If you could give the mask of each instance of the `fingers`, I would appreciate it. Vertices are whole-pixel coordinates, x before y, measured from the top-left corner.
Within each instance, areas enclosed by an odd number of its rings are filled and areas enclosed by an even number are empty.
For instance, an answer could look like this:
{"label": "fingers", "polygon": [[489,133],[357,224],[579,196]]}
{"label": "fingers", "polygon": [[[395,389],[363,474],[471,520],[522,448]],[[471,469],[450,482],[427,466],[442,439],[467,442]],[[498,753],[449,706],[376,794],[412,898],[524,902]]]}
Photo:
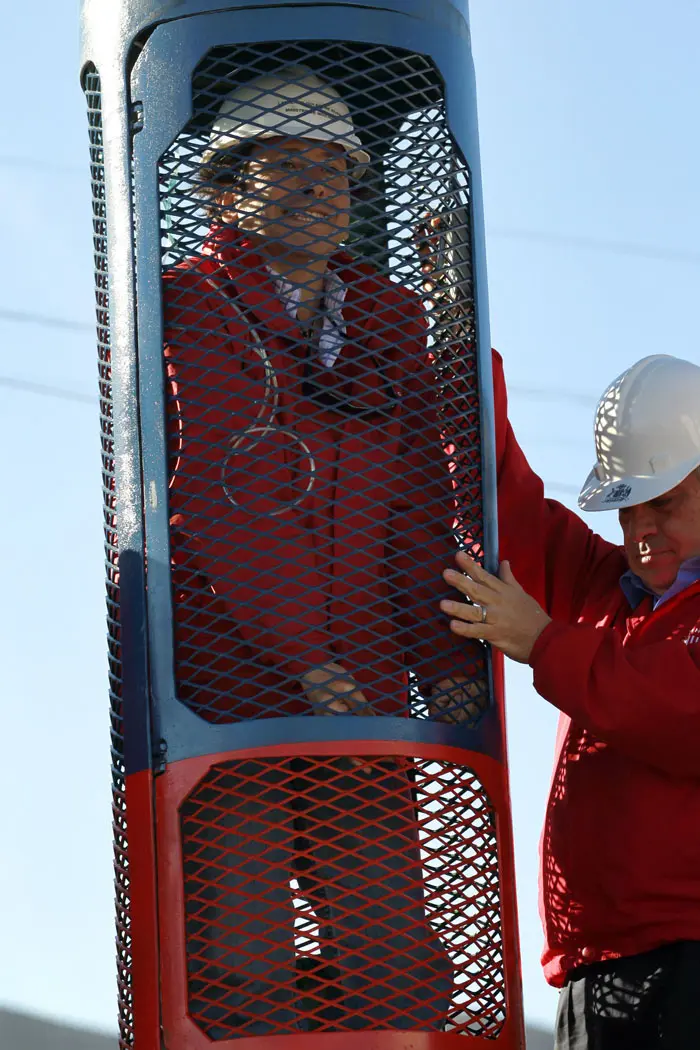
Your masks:
{"label": "fingers", "polygon": [[444,571],[443,576],[446,582],[474,601],[480,604],[488,605],[493,601],[494,593],[503,593],[503,586],[521,588],[513,573],[509,561],[503,561],[500,566],[498,576],[489,573],[465,552],[459,552],[456,556],[456,562],[462,572],[449,569]]}
{"label": "fingers", "polygon": [[512,571],[509,561],[506,560],[501,562],[499,569],[499,578],[502,582],[511,586],[520,586]]}
{"label": "fingers", "polygon": [[330,714],[334,713],[341,714],[348,714],[352,713],[352,708],[347,699],[335,697],[330,699],[325,700],[323,704],[324,710],[324,714]]}
{"label": "fingers", "polygon": [[465,622],[460,619],[456,620],[452,619],[449,624],[451,632],[458,636],[490,642],[493,641],[494,627],[486,623],[478,622]]}
{"label": "fingers", "polygon": [[459,551],[456,556],[456,560],[457,564],[463,572],[467,573],[471,578],[480,583],[486,583],[495,579],[492,575],[485,570],[477,561],[472,558],[464,551]]}
{"label": "fingers", "polygon": [[439,696],[431,700],[429,706],[430,713],[434,718],[447,723],[459,723],[472,720],[480,715],[484,708],[482,695],[472,697],[471,691],[467,693],[461,691],[456,695]]}
{"label": "fingers", "polygon": [[329,694],[331,698],[324,700],[325,713],[350,714],[358,716],[371,716],[375,714],[371,706],[359,690],[352,693],[334,694]]}
{"label": "fingers", "polygon": [[461,550],[456,556],[456,561],[459,567],[470,577],[478,583],[492,585],[499,581],[511,585],[519,585],[517,580],[512,571],[509,560],[505,560],[500,563],[497,577],[488,572],[477,562]]}
{"label": "fingers", "polygon": [[360,692],[358,696],[353,696],[353,706],[352,713],[356,715],[366,717],[375,716],[376,713],[370,704]]}
{"label": "fingers", "polygon": [[442,722],[456,724],[466,721],[474,717],[477,712],[473,713],[465,710],[464,708],[456,707],[452,704],[443,700],[437,700],[430,703],[430,712],[433,717]]}
{"label": "fingers", "polygon": [[370,715],[374,713],[354,678],[339,664],[329,662],[323,665],[309,669],[302,678],[302,684],[307,696],[314,705],[321,708],[320,714],[353,714]]}
{"label": "fingers", "polygon": [[[365,699],[361,705],[348,694],[343,697],[335,697],[325,702],[323,714],[330,716],[337,714],[366,715],[373,715],[374,713]],[[372,774],[372,766],[368,764],[367,760],[356,756],[350,756],[349,761],[352,766],[367,774]]]}
{"label": "fingers", "polygon": [[488,604],[489,600],[489,595],[493,594],[493,590],[471,577],[447,568],[443,573],[443,577],[446,582],[474,601],[483,604]]}
{"label": "fingers", "polygon": [[440,694],[453,693],[458,689],[461,694],[465,693],[474,699],[478,699],[484,695],[488,687],[486,679],[482,677],[468,677],[462,674],[458,673],[448,678],[442,680],[437,683],[434,692],[438,694],[438,699]]}
{"label": "fingers", "polygon": [[442,611],[453,617],[457,617],[465,621],[475,623],[482,622],[482,609],[475,606],[448,600],[441,600],[440,607]]}

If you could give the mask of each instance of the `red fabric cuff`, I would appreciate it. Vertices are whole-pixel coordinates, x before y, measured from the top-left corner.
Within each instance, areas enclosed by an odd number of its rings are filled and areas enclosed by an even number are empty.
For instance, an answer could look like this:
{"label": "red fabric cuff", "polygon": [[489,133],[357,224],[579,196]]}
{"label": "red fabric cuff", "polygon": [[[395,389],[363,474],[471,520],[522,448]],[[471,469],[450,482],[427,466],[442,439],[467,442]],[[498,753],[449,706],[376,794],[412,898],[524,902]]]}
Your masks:
{"label": "red fabric cuff", "polygon": [[563,633],[567,632],[571,629],[571,625],[553,620],[544,629],[537,639],[530,654],[529,665],[535,671],[537,663],[545,656],[547,650],[552,642]]}

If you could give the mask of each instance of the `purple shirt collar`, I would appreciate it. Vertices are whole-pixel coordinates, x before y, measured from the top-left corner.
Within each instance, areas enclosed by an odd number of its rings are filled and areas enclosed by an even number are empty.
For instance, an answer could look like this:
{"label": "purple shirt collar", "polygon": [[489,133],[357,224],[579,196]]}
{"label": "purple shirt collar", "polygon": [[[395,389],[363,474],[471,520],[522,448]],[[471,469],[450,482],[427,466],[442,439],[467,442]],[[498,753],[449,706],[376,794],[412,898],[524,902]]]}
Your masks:
{"label": "purple shirt collar", "polygon": [[652,596],[654,609],[681,592],[700,579],[700,555],[691,558],[682,563],[674,583],[660,596],[651,591],[636,574],[629,568],[620,579],[620,585],[625,596],[633,610],[648,595]]}

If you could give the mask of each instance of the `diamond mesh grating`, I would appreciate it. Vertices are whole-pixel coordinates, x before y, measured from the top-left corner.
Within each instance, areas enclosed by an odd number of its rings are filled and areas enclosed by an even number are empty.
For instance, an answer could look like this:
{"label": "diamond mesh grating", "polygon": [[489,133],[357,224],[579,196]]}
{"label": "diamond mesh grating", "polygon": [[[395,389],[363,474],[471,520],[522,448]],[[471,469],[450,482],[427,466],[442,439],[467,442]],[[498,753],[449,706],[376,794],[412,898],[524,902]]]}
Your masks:
{"label": "diamond mesh grating", "polygon": [[190,1015],[212,1040],[307,1030],[356,1030],[366,1028],[433,1030],[496,1037],[505,1021],[505,988],[499,909],[499,882],[494,813],[479,780],[471,770],[442,762],[366,757],[357,766],[352,759],[237,760],[214,766],[182,805]]}
{"label": "diamond mesh grating", "polygon": [[[193,117],[161,159],[159,172],[167,381],[176,684],[179,700],[209,722],[225,723],[276,716],[388,715],[476,724],[490,703],[485,650],[456,643],[438,613],[442,573],[459,544],[482,557],[481,453],[469,215],[471,177],[448,129],[440,74],[428,59],[398,50],[354,43],[284,43],[213,50],[201,63],[193,79]],[[494,814],[473,771],[415,760],[296,759],[217,765],[182,809],[191,1016],[212,1039],[306,1029],[417,1028],[496,1036],[506,1018]],[[224,99],[243,88],[235,117],[220,113]],[[329,83],[348,109],[326,104]],[[251,142],[251,125],[274,135]]]}
{"label": "diamond mesh grating", "polygon": [[[304,674],[327,663],[342,667],[374,712],[475,722],[488,704],[484,650],[456,645],[436,615],[438,598],[447,593],[439,578],[459,542],[481,556],[482,532],[479,421],[469,223],[469,174],[447,127],[440,77],[428,59],[396,50],[355,44],[283,44],[212,51],[194,74],[194,117],[160,161],[160,182],[172,477],[170,501],[174,571],[178,692],[181,700],[211,722],[318,712]],[[280,88],[257,87],[256,78],[301,64],[337,90],[352,114],[371,162],[365,177],[344,179],[326,142],[306,139],[241,142],[217,118],[223,99],[241,84],[248,85],[245,120],[265,124],[269,101],[284,102]],[[301,70],[295,83],[297,114],[319,100]],[[339,123],[324,115],[313,133],[339,135]]]}
{"label": "diamond mesh grating", "polygon": [[126,812],[121,663],[118,556],[109,321],[109,303],[107,235],[101,92],[101,80],[93,66],[85,74],[84,83],[88,112],[92,197],[99,388],[106,572],[113,805],[114,858],[117,932],[117,961],[120,1033],[120,1050],[133,1047],[131,948],[129,904],[128,847]]}

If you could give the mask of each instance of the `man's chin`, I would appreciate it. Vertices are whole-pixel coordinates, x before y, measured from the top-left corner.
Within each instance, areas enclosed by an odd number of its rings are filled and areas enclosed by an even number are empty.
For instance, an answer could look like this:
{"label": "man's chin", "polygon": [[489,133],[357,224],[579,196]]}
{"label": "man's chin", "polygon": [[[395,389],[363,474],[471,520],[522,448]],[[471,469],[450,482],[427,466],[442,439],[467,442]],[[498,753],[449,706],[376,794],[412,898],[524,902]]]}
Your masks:
{"label": "man's chin", "polygon": [[284,228],[278,233],[278,239],[292,247],[309,252],[310,254],[331,255],[337,250],[339,239],[332,230],[327,228],[317,231],[310,227],[303,227],[297,230]]}
{"label": "man's chin", "polygon": [[239,224],[239,227],[259,250],[267,249],[279,253],[298,253],[313,261],[328,260],[338,252],[346,238],[345,231],[340,235],[338,231],[333,231],[330,235],[327,226],[320,236],[311,229],[292,230],[281,227],[255,227],[251,224],[246,228]]}
{"label": "man's chin", "polygon": [[648,589],[658,596],[663,595],[674,583],[677,575],[677,571],[654,571],[644,567],[638,567],[633,570]]}

